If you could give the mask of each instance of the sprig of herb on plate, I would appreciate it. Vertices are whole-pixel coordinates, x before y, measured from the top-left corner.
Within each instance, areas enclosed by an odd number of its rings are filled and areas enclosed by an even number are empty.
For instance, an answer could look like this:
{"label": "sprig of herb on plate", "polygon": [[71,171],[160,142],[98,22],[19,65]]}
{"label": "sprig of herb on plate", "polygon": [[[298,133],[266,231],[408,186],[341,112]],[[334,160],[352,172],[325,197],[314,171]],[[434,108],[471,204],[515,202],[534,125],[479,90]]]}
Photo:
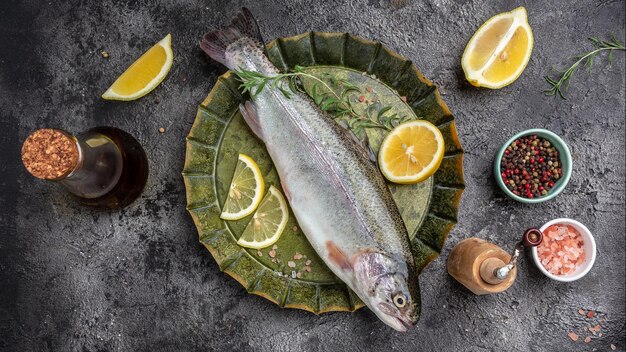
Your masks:
{"label": "sprig of herb on plate", "polygon": [[588,37],[595,49],[575,57],[576,61],[567,69],[561,72],[558,79],[554,79],[549,76],[544,76],[544,78],[551,87],[544,92],[548,95],[555,96],[558,94],[561,98],[565,99],[563,91],[568,89],[573,75],[581,64],[585,67],[590,75],[592,69],[594,60],[600,52],[608,50],[609,63],[612,64],[613,58],[613,51],[618,50],[625,51],[626,47],[612,34],[610,40],[602,40],[596,37]]}
{"label": "sprig of herb on plate", "polygon": [[[331,76],[325,77],[329,82],[321,78],[306,72],[303,66],[295,66],[293,71],[285,73],[280,73],[273,75],[266,75],[259,72],[240,69],[233,70],[241,82],[240,87],[243,93],[248,93],[253,97],[259,94],[267,87],[279,90],[288,99],[295,92],[303,92],[309,95],[321,109],[334,115],[339,123],[344,123],[361,139],[366,128],[377,128],[391,131],[396,125],[412,119],[407,117],[401,117],[396,114],[389,114],[391,107],[376,103],[369,105],[365,110],[365,114],[360,114],[356,112],[354,104],[358,100],[353,93],[360,93],[360,88],[345,80],[335,78]],[[302,88],[302,79],[310,79],[314,82],[308,92]],[[282,82],[287,82],[288,90]]]}

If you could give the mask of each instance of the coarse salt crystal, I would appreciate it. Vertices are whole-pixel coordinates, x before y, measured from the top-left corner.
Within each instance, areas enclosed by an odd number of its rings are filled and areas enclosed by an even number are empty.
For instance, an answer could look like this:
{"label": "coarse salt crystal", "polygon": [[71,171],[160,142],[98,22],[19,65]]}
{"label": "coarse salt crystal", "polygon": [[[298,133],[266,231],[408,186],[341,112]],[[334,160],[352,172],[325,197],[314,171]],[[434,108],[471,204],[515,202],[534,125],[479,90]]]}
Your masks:
{"label": "coarse salt crystal", "polygon": [[288,261],[287,265],[292,268],[296,267],[296,266],[295,262],[291,261]]}
{"label": "coarse salt crystal", "polygon": [[577,265],[581,265],[584,259],[583,242],[581,234],[572,226],[559,224],[555,224],[547,228],[544,232],[544,239],[537,249],[541,264],[551,273],[557,275],[565,275],[574,272]]}
{"label": "coarse salt crystal", "polygon": [[568,332],[568,337],[573,341],[577,341],[579,337],[576,333],[572,332],[570,332],[569,334]]}

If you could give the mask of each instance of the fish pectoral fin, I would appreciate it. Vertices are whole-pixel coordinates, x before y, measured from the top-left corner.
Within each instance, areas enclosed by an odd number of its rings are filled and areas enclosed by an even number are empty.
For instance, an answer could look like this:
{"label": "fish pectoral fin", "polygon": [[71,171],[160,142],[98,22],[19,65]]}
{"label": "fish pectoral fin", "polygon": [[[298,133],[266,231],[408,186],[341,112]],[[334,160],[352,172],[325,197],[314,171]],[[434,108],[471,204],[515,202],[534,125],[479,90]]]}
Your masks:
{"label": "fish pectoral fin", "polygon": [[247,124],[254,133],[258,138],[265,142],[261,128],[255,104],[250,101],[246,101],[244,104],[240,104],[239,108],[242,115]]}
{"label": "fish pectoral fin", "polygon": [[345,271],[351,271],[352,269],[348,256],[339,248],[337,246],[333,241],[326,241],[326,247],[330,261],[338,266]]}

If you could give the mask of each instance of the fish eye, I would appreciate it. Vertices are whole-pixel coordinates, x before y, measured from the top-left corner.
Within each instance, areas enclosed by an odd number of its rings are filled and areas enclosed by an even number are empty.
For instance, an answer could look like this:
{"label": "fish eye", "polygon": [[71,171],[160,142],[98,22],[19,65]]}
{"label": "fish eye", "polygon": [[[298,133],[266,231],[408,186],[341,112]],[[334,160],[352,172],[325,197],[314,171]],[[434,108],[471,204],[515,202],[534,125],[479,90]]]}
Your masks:
{"label": "fish eye", "polygon": [[402,308],[406,305],[407,301],[406,297],[402,294],[396,294],[393,298],[393,302],[397,308]]}

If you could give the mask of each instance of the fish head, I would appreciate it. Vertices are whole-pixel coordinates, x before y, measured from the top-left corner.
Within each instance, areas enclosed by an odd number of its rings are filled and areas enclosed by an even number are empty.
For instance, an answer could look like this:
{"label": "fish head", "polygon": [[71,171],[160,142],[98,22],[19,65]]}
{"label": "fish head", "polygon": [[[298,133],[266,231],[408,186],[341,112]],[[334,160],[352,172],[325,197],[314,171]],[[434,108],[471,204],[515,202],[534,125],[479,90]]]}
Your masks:
{"label": "fish head", "polygon": [[357,286],[366,298],[368,307],[386,324],[398,331],[405,331],[416,325],[419,315],[419,286],[417,282],[417,275],[409,275],[406,266],[383,254],[375,253],[359,257],[355,265],[357,280]]}

